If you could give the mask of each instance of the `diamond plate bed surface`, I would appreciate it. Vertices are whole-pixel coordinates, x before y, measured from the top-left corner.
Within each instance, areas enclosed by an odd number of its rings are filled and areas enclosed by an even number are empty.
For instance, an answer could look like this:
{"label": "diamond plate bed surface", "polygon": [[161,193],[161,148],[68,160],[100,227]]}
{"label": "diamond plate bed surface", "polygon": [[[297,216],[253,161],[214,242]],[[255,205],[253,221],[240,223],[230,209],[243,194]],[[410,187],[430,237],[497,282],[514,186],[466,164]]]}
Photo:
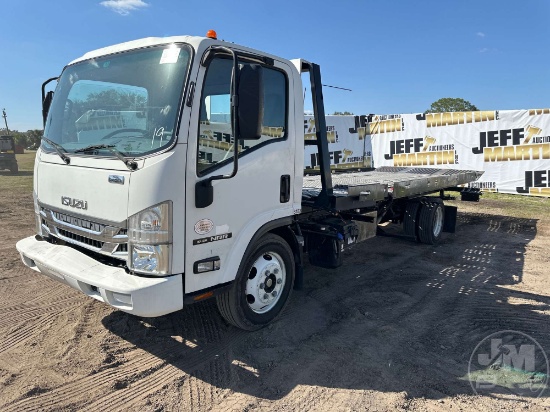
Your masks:
{"label": "diamond plate bed surface", "polygon": [[[398,186],[403,189],[398,193],[403,196],[418,194],[426,192],[439,190],[444,188],[466,183],[477,180],[482,174],[482,172],[462,170],[423,168],[382,167],[375,170],[366,172],[344,173],[332,174],[332,181],[334,189],[341,191],[346,191],[350,188],[355,186],[376,185],[385,185],[391,188]],[[304,176],[303,189],[309,193],[312,191],[320,190],[322,187],[320,175]],[[406,189],[410,186],[410,190]]]}

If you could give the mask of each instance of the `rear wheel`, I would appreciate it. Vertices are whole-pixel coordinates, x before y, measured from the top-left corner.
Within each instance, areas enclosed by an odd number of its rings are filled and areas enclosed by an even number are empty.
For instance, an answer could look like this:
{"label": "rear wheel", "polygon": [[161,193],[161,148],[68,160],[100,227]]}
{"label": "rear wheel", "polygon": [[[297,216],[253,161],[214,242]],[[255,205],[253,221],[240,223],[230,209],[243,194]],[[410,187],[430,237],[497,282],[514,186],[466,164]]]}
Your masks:
{"label": "rear wheel", "polygon": [[418,222],[418,237],[421,242],[427,244],[435,244],[440,240],[443,229],[444,221],[444,207],[443,202],[439,199],[435,199],[431,200],[422,201]]}
{"label": "rear wheel", "polygon": [[217,305],[222,316],[230,323],[239,328],[246,330],[256,330],[273,321],[282,311],[286,305],[290,296],[295,275],[294,258],[293,253],[289,246],[281,237],[271,234],[267,234],[258,241],[245,256],[239,268],[239,272],[230,290],[217,297]]}
{"label": "rear wheel", "polygon": [[403,220],[403,229],[405,234],[414,238],[414,239],[418,239],[417,234],[417,230],[419,214],[420,204],[418,201],[413,201],[407,203]]}
{"label": "rear wheel", "polygon": [[16,163],[12,163],[9,168],[10,172],[14,174],[17,173],[18,173],[18,164]]}

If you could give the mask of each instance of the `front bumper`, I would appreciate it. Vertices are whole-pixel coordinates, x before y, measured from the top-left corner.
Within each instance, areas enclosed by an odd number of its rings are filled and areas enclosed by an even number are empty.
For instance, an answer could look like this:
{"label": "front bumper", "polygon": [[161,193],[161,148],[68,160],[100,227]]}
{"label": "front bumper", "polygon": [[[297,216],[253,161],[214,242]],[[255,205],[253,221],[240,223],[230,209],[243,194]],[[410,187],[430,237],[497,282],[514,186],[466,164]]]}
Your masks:
{"label": "front bumper", "polygon": [[23,263],[30,268],[82,292],[95,299],[106,303],[117,309],[142,317],[152,317],[161,316],[182,309],[183,305],[183,282],[182,275],[175,275],[168,277],[142,277],[129,274],[122,268],[105,265],[82,253],[68,246],[56,245],[44,241],[40,241],[33,237],[29,237],[19,241],[15,246],[21,255]]}

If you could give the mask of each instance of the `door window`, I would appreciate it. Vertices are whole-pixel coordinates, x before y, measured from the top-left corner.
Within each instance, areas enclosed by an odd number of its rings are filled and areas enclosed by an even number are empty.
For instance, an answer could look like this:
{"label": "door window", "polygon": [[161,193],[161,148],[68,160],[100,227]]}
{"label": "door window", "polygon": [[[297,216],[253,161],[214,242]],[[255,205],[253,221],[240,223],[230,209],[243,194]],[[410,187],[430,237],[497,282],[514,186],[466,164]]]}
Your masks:
{"label": "door window", "polygon": [[[198,175],[204,175],[225,164],[232,162],[234,150],[234,138],[231,132],[231,115],[230,92],[233,63],[231,59],[218,57],[212,60],[207,70],[201,97],[198,144],[197,171]],[[286,75],[281,71],[263,66],[264,95],[264,110],[261,139],[255,140],[241,141],[239,145],[239,157],[272,142],[286,139],[288,89]]]}

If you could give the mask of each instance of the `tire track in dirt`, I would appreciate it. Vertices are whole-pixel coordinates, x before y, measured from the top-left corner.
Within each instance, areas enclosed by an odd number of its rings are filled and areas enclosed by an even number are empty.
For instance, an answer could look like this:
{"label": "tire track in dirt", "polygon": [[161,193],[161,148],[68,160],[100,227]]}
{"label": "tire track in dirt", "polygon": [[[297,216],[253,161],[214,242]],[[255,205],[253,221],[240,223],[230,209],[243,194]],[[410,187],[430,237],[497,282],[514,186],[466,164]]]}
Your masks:
{"label": "tire track in dirt", "polygon": [[[101,400],[97,401],[97,408],[102,410],[109,409],[120,403],[126,403],[133,399],[139,400],[145,397],[142,393],[143,388],[148,385],[160,388],[181,377],[185,374],[182,370],[194,369],[214,358],[229,347],[240,343],[247,337],[246,333],[230,327],[228,332],[215,343],[206,347],[200,352],[195,354],[189,350],[180,355],[176,360],[178,367],[168,365],[164,359],[172,359],[174,353],[172,347],[157,350],[154,355],[140,350],[135,350],[128,353],[129,360],[111,369],[107,369],[84,378],[69,382],[59,387],[53,388],[47,392],[35,397],[21,399],[9,405],[4,406],[5,410],[21,411],[54,406],[59,405],[70,399],[78,399],[81,393],[103,392]],[[113,385],[126,389],[113,392]],[[192,318],[199,319],[200,315]]]}
{"label": "tire track in dirt", "polygon": [[86,330],[90,330],[92,327],[92,319],[95,314],[96,302],[92,300],[90,300],[80,307],[79,312],[80,312],[76,320],[76,323],[73,327],[74,332],[72,337],[67,343],[60,355],[61,358],[65,358],[72,351],[81,344],[83,335],[85,334]]}
{"label": "tire track in dirt", "polygon": [[[25,397],[19,399],[7,405],[3,405],[2,409],[6,411],[31,411],[48,408],[60,407],[72,399],[81,399],[81,393],[96,394],[101,388],[107,393],[117,380],[122,379],[128,374],[136,374],[145,369],[154,367],[163,363],[158,359],[145,356],[144,358],[136,359],[113,368],[106,369],[93,375],[89,375],[83,378],[69,381],[60,386],[53,388],[44,393],[37,396]],[[80,403],[89,402],[89,398],[85,400],[80,400]]]}
{"label": "tire track in dirt", "polygon": [[[126,404],[132,400],[137,401],[146,397],[150,392],[150,387],[154,386],[159,389],[185,374],[180,368],[170,365],[158,357],[139,351],[139,354],[133,353],[134,357],[129,361],[117,366],[116,369],[109,369],[68,383],[59,387],[55,388],[40,396],[22,399],[4,407],[5,411],[33,411],[38,407],[42,408],[60,406],[69,399],[78,399],[80,393],[96,393],[102,389],[101,401],[85,406],[90,410],[102,410],[113,409],[113,405]],[[186,366],[190,368],[195,368],[206,362],[210,361],[216,354],[221,353],[226,346],[235,343],[237,339],[241,340],[245,339],[245,335],[239,331],[234,331],[230,336],[226,336],[226,341],[206,349]],[[168,358],[170,352],[157,354]],[[142,389],[149,387],[144,394]]]}
{"label": "tire track in dirt", "polygon": [[18,310],[31,308],[39,306],[44,306],[48,303],[61,297],[73,298],[73,299],[82,297],[82,294],[69,287],[50,280],[42,274],[37,274],[22,282],[18,282],[17,286],[24,289],[22,294],[14,296],[21,303],[15,303],[9,299],[4,300],[3,305],[0,305],[0,310],[5,313]]}
{"label": "tire track in dirt", "polygon": [[[218,360],[213,360],[207,364],[207,366],[191,376],[182,383],[180,392],[181,394],[178,400],[178,405],[187,405],[187,409],[193,411],[210,411],[217,410],[219,405],[223,403],[223,410],[229,411],[233,410],[238,411],[249,409],[254,409],[258,404],[258,400],[249,394],[243,393],[236,388],[231,388],[232,383],[239,382],[239,386],[246,386],[255,382],[245,378],[250,378],[251,374],[257,377],[257,372],[244,363],[236,361],[231,354],[227,354],[225,357]],[[162,399],[162,393],[152,395],[148,400],[148,403],[155,404],[150,399],[156,395],[157,400],[156,404],[159,404],[158,399]],[[243,373],[247,375],[243,380]]]}
{"label": "tire track in dirt", "polygon": [[66,309],[76,308],[82,305],[83,301],[77,301],[73,298],[63,298],[58,300],[54,300],[52,303],[44,302],[44,306],[30,307],[25,308],[23,305],[17,307],[5,314],[7,317],[0,321],[0,328],[4,328],[12,326],[17,323],[23,322],[52,313],[56,314],[68,310]]}
{"label": "tire track in dirt", "polygon": [[52,288],[47,287],[43,293],[35,294],[32,287],[25,286],[29,290],[17,298],[22,301],[26,297],[29,297],[24,303],[20,303],[10,306],[0,307],[4,317],[0,321],[0,328],[12,326],[17,322],[21,322],[51,313],[58,313],[74,307],[77,307],[88,301],[83,295],[74,291],[63,284],[58,287]]}
{"label": "tire track in dirt", "polygon": [[34,337],[38,332],[49,328],[58,315],[57,313],[51,313],[37,319],[33,322],[29,322],[25,325],[18,328],[16,326],[15,330],[8,332],[7,336],[0,344],[0,354],[13,348]]}
{"label": "tire track in dirt", "polygon": [[[110,393],[92,404],[86,406],[85,410],[102,411],[108,408],[130,408],[137,403],[141,403],[152,393],[158,392],[163,388],[186,376],[191,372],[219,358],[233,347],[238,345],[247,339],[247,333],[234,328],[229,328],[226,333],[222,334],[225,329],[221,320],[216,321],[212,319],[212,308],[206,305],[195,305],[193,312],[190,316],[184,318],[190,320],[193,325],[192,330],[200,339],[209,342],[215,342],[203,347],[198,353],[191,351],[173,356],[157,368],[143,370],[119,382],[124,389]],[[162,359],[167,359],[166,354],[154,354]],[[216,381],[225,377],[215,376]],[[212,398],[212,393],[208,393],[204,395]]]}
{"label": "tire track in dirt", "polygon": [[20,286],[20,283],[16,281],[12,281],[11,278],[2,278],[4,279],[0,279],[0,296],[11,296],[15,295]]}

